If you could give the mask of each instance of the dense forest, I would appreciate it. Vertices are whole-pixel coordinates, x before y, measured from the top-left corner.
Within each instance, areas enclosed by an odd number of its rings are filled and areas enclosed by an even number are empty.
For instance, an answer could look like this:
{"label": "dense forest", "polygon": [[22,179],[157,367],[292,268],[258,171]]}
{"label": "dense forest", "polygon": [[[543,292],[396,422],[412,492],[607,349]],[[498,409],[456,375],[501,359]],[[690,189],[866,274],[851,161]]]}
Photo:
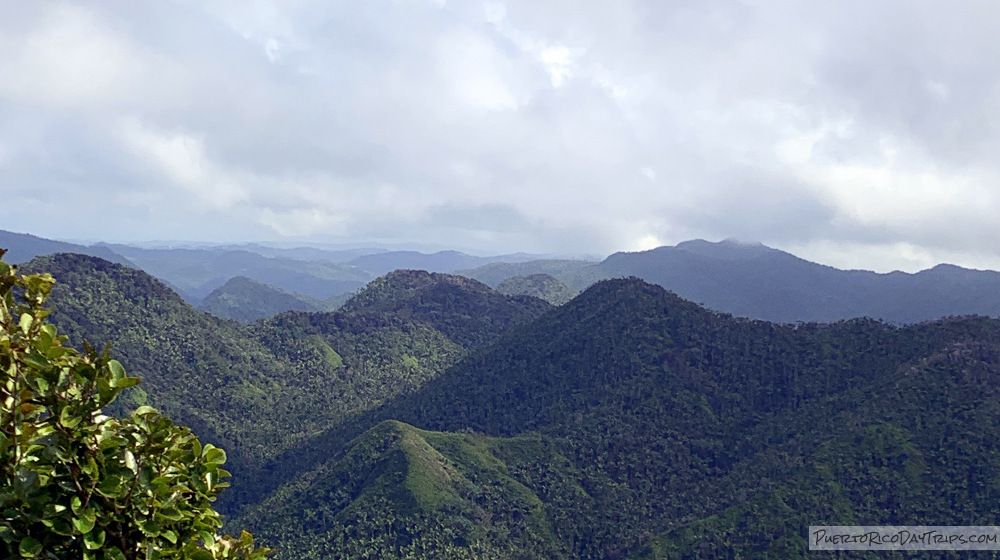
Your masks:
{"label": "dense forest", "polygon": [[335,312],[288,312],[247,324],[213,317],[190,306],[164,284],[142,272],[90,256],[60,255],[36,259],[25,268],[52,272],[58,282],[52,296],[52,320],[76,342],[113,343],[111,353],[144,382],[119,398],[119,412],[150,402],[229,452],[233,486],[218,501],[231,531],[246,528],[281,558],[782,558],[807,556],[806,529],[809,524],[990,525],[1000,513],[1000,394],[1000,321],[983,317],[949,317],[904,327],[863,318],[830,323],[777,324],[718,314],[637,278],[601,280],[559,307],[532,296],[499,294],[484,283],[458,276],[414,271],[395,271],[369,284]]}

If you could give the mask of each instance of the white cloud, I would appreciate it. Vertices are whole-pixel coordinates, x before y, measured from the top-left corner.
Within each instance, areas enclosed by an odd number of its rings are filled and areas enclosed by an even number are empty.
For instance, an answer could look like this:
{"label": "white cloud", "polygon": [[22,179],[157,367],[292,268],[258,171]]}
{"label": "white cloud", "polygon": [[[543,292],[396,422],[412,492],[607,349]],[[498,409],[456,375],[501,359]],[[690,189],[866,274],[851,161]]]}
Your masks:
{"label": "white cloud", "polygon": [[[909,267],[949,258],[988,263],[998,255],[999,150],[1000,7],[967,1],[946,8],[900,0],[877,3],[849,0],[831,6],[780,2],[664,2],[633,0],[611,3],[519,0],[459,3],[430,0],[373,0],[369,2],[225,0],[136,3],[113,1],[99,4],[56,2],[7,3],[0,21],[0,195],[11,201],[26,183],[48,193],[33,208],[73,205],[134,217],[129,233],[168,238],[176,216],[192,216],[177,236],[363,236],[443,244],[462,238],[483,251],[554,250],[609,252],[698,237],[755,239],[873,268],[890,262]],[[61,231],[79,228],[74,237],[101,238],[104,219],[76,223],[60,217]]]}

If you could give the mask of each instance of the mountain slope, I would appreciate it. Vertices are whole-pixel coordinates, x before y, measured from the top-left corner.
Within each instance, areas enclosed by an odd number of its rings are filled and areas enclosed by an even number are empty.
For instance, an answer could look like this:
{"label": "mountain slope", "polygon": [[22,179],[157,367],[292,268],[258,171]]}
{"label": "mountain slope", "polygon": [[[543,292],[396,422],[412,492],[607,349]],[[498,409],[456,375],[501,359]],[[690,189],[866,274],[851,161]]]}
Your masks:
{"label": "mountain slope", "polygon": [[287,311],[320,311],[317,305],[301,297],[264,283],[242,276],[238,276],[231,279],[204,298],[197,308],[217,316],[246,323]]}
{"label": "mountain slope", "polygon": [[[342,458],[328,463],[297,484],[283,488],[246,514],[237,524],[248,526],[262,543],[280,543],[283,550],[276,558],[376,557],[384,559],[421,557],[478,558],[567,558],[567,551],[555,536],[538,495],[519,481],[516,473],[536,460],[569,468],[540,437],[498,439],[470,434],[449,434],[419,430],[400,422],[388,421],[376,425],[355,440]],[[299,519],[299,523],[289,524],[286,519]],[[577,498],[586,496],[578,487]]]}
{"label": "mountain slope", "polygon": [[496,262],[469,269],[458,270],[454,273],[478,280],[490,286],[496,287],[506,279],[517,276],[529,276],[535,274],[547,274],[576,290],[582,290],[599,280],[606,278],[598,268],[596,262],[577,260],[542,259],[523,262]]}
{"label": "mountain slope", "polygon": [[347,313],[364,311],[397,315],[428,323],[462,346],[468,348],[479,347],[494,340],[512,326],[539,316],[552,308],[551,304],[536,298],[525,296],[507,296],[496,292],[484,284],[464,277],[410,270],[397,270],[374,281],[342,306],[341,311]]}
{"label": "mountain slope", "polygon": [[542,299],[554,305],[561,305],[569,301],[579,293],[577,292],[555,278],[546,274],[535,274],[526,276],[516,276],[506,279],[495,288],[500,293],[506,295],[526,295]]}

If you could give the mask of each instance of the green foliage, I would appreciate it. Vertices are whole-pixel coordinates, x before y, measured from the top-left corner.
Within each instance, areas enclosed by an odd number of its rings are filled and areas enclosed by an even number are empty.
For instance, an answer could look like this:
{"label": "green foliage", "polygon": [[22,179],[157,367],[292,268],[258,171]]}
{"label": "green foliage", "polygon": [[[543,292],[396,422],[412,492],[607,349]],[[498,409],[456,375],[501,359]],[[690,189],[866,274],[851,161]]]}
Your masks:
{"label": "green foliage", "polygon": [[[261,538],[284,544],[277,558],[439,558],[443,559],[568,558],[568,552],[555,534],[540,498],[511,474],[519,469],[531,469],[531,461],[557,463],[547,442],[538,437],[492,438],[474,434],[453,434],[423,431],[399,422],[387,421],[374,427],[352,442],[345,456],[329,463],[285,486],[245,514],[243,519]],[[522,453],[509,453],[509,447],[518,447]]]}
{"label": "green foliage", "polygon": [[67,340],[46,319],[48,312],[43,306],[55,282],[50,274],[22,275],[0,260],[0,367],[3,383],[0,392],[0,553],[5,558],[163,559],[263,558],[268,550],[254,548],[252,538],[245,531],[239,539],[216,534],[222,523],[211,502],[226,485],[225,452],[211,445],[203,446],[189,430],[175,425],[148,405],[138,408],[129,418],[116,419],[100,414],[124,389],[136,385],[140,379],[127,376],[120,363],[88,346],[82,354],[62,344]]}

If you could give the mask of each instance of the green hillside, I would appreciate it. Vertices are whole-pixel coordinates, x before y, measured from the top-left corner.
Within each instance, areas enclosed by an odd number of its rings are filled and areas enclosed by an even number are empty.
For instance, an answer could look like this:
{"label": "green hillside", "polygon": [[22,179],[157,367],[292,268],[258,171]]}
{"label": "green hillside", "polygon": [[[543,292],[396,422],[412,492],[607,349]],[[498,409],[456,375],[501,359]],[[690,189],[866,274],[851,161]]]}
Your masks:
{"label": "green hillside", "polygon": [[546,274],[533,274],[526,276],[516,276],[503,280],[496,288],[499,293],[507,295],[524,295],[536,297],[544,300],[554,305],[562,305],[578,295],[579,293],[550,275]]}
{"label": "green hillside", "polygon": [[493,341],[512,326],[537,317],[553,307],[546,302],[529,296],[508,296],[496,292],[486,285],[474,280],[460,276],[411,270],[397,270],[371,282],[364,290],[346,302],[339,311],[346,313],[364,311],[388,314],[429,323],[457,343],[466,348],[479,347]]}
{"label": "green hillside", "polygon": [[[247,512],[235,524],[250,528],[262,542],[281,543],[283,551],[275,558],[496,558],[567,558],[568,552],[555,534],[539,496],[521,482],[520,472],[540,462],[569,468],[548,442],[536,436],[501,439],[472,434],[454,434],[423,431],[393,420],[378,424],[353,441],[342,458],[327,463],[293,483],[285,486]],[[577,492],[577,497],[587,499],[581,488],[563,489]]]}

